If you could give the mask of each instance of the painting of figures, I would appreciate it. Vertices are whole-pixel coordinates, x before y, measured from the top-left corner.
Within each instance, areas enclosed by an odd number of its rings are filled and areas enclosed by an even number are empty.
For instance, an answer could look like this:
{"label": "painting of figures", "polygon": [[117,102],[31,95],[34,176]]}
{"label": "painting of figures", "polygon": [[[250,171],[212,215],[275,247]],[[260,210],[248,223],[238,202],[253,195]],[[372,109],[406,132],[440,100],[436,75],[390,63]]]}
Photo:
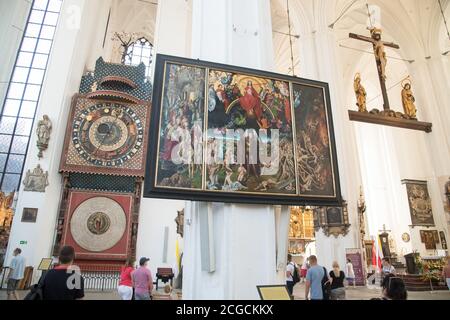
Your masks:
{"label": "painting of figures", "polygon": [[144,185],[144,197],[219,202],[325,206],[336,207],[342,205],[328,85],[326,83],[263,71],[159,54],[156,58],[148,152]]}
{"label": "painting of figures", "polygon": [[202,153],[201,148],[193,148],[201,145],[203,127],[204,113],[205,69],[177,64],[167,64],[165,76],[160,118],[159,142],[157,174],[157,185],[162,187],[202,189]]}
{"label": "painting of figures", "polygon": [[335,188],[331,146],[329,134],[328,117],[326,107],[324,91],[322,87],[317,87],[306,85],[302,85],[293,83],[294,109],[297,146],[297,159],[299,186],[299,191],[300,195],[310,195],[335,196]]}
{"label": "painting of figures", "polygon": [[208,98],[207,102],[208,110],[207,122],[208,126],[207,145],[207,172],[205,176],[205,184],[208,190],[219,191],[233,191],[267,193],[296,194],[296,188],[290,95],[288,82],[211,69],[210,68],[208,82]]}

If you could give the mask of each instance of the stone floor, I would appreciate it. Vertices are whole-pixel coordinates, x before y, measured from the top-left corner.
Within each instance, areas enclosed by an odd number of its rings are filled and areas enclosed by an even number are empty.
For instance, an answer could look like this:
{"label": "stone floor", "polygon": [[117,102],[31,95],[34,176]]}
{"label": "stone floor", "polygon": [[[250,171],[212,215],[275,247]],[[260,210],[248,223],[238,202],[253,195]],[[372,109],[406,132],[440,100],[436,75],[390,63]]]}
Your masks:
{"label": "stone floor", "polygon": [[[369,300],[373,298],[381,297],[381,289],[377,286],[370,286],[368,287],[357,287],[355,288],[351,287],[347,288],[346,293],[346,300]],[[408,300],[450,300],[450,291],[448,290],[446,291],[437,291],[429,292],[431,291],[419,292],[408,292]],[[304,292],[304,283],[298,283],[294,288],[294,296],[295,300],[304,300],[305,295]]]}
{"label": "stone floor", "polygon": [[[347,300],[368,300],[382,296],[379,288],[375,287],[358,287],[356,288],[348,288],[346,294]],[[433,291],[435,292],[426,291],[424,292],[408,292],[408,300],[450,300],[450,291]],[[119,300],[118,292],[101,292],[87,291],[85,298],[87,300]],[[300,283],[295,286],[294,291],[295,300],[304,300],[304,284]],[[0,290],[0,300],[7,300],[6,290]],[[22,298],[27,294],[27,291],[19,291],[19,297]]]}

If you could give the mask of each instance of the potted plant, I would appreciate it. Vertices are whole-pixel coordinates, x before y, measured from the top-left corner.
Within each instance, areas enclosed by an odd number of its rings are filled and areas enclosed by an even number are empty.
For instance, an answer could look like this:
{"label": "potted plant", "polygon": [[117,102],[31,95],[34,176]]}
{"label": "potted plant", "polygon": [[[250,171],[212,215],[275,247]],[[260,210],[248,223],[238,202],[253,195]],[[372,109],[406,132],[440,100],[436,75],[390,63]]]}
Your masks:
{"label": "potted plant", "polygon": [[440,281],[441,283],[442,277],[442,272],[444,265],[445,267],[445,262],[444,258],[439,260],[433,261],[426,261],[422,262],[423,270],[423,275],[422,277],[423,281],[430,281],[434,285],[438,285]]}

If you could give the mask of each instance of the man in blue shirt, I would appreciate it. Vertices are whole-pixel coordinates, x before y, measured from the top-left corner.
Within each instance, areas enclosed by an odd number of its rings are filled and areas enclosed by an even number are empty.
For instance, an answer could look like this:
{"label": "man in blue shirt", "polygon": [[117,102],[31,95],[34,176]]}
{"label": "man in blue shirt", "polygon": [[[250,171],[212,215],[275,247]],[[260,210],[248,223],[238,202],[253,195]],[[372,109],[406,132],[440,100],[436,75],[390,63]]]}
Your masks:
{"label": "man in blue shirt", "polygon": [[309,256],[310,267],[307,272],[305,287],[305,298],[307,301],[310,297],[311,300],[323,300],[322,279],[324,278],[325,272],[323,267],[317,264],[317,257],[313,255]]}
{"label": "man in blue shirt", "polygon": [[21,279],[23,279],[24,275],[25,263],[25,259],[21,255],[21,248],[16,248],[13,253],[13,258],[10,265],[7,286],[7,292],[8,300],[18,300],[18,296],[16,290],[18,284]]}

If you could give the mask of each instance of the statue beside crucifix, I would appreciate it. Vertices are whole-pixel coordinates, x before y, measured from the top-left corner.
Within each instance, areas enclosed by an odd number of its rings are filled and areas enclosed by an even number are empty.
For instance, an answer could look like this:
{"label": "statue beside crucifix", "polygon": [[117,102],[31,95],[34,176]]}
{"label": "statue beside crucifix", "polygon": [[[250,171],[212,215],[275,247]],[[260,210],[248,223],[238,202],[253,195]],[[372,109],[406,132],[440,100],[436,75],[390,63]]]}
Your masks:
{"label": "statue beside crucifix", "polygon": [[366,103],[366,98],[367,94],[365,89],[361,83],[361,78],[360,73],[357,73],[354,78],[354,89],[357,101],[356,105],[358,106],[358,111],[361,112],[367,112]]}
{"label": "statue beside crucifix", "polygon": [[382,31],[380,28],[370,28],[370,37],[352,33],[348,34],[350,38],[371,43],[373,48],[383,100],[383,110],[373,109],[368,113],[366,107],[366,93],[364,88],[361,84],[361,77],[359,73],[355,75],[354,84],[354,89],[357,101],[358,112],[349,110],[349,114],[350,120],[391,126],[416,130],[420,130],[430,133],[432,128],[432,123],[422,122],[418,121],[416,115],[417,110],[415,106],[415,99],[411,90],[411,82],[403,85],[402,96],[402,102],[404,113],[398,112],[391,109],[386,85],[387,74],[386,76],[387,57],[385,49],[387,47],[399,49],[399,45],[392,42],[386,42],[381,39]]}
{"label": "statue beside crucifix", "polygon": [[[407,116],[411,119],[417,119],[416,113],[417,111],[415,104],[415,98],[412,92],[411,87],[411,81],[408,79],[405,79],[402,83],[402,88],[403,88],[401,93],[402,99],[402,103],[405,114]],[[409,82],[405,83],[407,81],[405,80],[409,80]]]}

